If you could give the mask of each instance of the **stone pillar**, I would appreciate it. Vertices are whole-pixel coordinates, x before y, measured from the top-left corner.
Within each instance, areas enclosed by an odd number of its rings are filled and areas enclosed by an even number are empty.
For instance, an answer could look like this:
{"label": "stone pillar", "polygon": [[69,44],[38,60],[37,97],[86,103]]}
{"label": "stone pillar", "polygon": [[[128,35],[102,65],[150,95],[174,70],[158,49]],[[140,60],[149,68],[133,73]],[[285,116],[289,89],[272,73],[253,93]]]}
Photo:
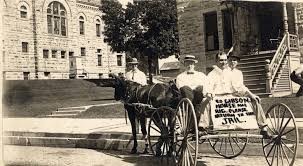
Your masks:
{"label": "stone pillar", "polygon": [[286,2],[283,2],[283,15],[284,29],[284,34],[288,33],[288,20],[287,11]]}

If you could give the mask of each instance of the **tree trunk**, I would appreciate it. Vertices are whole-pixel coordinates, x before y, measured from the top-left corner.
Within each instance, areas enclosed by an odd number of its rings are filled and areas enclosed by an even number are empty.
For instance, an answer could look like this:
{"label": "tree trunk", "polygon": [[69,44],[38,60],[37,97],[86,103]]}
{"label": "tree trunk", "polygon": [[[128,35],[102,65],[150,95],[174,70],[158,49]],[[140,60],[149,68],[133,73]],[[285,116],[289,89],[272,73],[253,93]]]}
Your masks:
{"label": "tree trunk", "polygon": [[152,84],[153,82],[152,78],[153,80],[152,75],[152,59],[150,54],[148,57],[148,65],[149,79],[149,84]]}

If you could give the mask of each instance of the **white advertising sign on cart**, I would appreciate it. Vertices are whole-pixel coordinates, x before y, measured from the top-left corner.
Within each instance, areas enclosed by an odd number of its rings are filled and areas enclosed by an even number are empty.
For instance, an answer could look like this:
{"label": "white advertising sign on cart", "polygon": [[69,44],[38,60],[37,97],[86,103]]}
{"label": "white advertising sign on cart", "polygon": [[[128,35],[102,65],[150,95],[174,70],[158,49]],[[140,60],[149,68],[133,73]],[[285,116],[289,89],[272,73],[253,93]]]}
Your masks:
{"label": "white advertising sign on cart", "polygon": [[258,129],[258,127],[255,114],[254,113],[253,109],[255,109],[252,104],[250,98],[244,97],[233,97],[231,96],[225,97],[219,96],[221,97],[215,97],[211,102],[211,116],[214,127],[214,130],[227,130],[248,129]]}

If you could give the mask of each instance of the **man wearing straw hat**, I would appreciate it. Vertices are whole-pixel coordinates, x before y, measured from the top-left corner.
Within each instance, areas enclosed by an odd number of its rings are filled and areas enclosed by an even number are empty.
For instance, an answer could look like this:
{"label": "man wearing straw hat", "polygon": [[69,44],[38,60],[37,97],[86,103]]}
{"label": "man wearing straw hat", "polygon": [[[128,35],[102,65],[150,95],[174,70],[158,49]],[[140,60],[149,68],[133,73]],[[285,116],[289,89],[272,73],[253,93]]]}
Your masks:
{"label": "man wearing straw hat", "polygon": [[141,85],[147,85],[147,80],[146,76],[143,72],[138,69],[138,63],[139,63],[137,59],[138,58],[132,58],[132,61],[128,63],[131,65],[131,70],[126,73],[126,80],[129,80],[140,84]]}
{"label": "man wearing straw hat", "polygon": [[[183,73],[179,74],[176,79],[176,85],[179,90],[180,88],[181,95],[182,97],[189,98],[192,102],[194,106],[196,111],[200,112],[201,110],[199,107],[205,93],[205,85],[207,85],[206,75],[204,73],[196,71],[195,69],[195,65],[198,61],[196,60],[195,56],[191,55],[186,55],[184,59],[184,65],[186,69]],[[196,112],[198,116],[201,114]]]}

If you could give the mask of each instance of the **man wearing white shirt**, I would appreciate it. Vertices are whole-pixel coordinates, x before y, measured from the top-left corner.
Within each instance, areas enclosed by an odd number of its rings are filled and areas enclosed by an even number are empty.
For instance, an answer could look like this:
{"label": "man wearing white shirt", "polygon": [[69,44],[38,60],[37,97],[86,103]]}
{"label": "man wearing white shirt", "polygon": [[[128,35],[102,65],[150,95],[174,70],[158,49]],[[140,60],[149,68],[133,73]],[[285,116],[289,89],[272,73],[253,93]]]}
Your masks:
{"label": "man wearing white shirt", "polygon": [[125,76],[126,80],[129,80],[137,83],[144,86],[145,85],[147,85],[147,80],[146,76],[143,72],[138,69],[138,62],[137,58],[132,58],[132,61],[128,63],[131,65],[131,70],[126,73]]}
{"label": "man wearing white shirt", "polygon": [[236,68],[240,59],[241,58],[235,55],[230,55],[228,56],[229,64],[230,68],[232,77],[231,81],[232,83],[232,88],[234,92],[234,95],[239,96],[246,96],[252,99],[257,107],[258,108],[254,110],[255,115],[256,113],[256,117],[258,124],[258,126],[262,129],[261,133],[266,135],[267,134],[268,135],[266,128],[267,124],[266,123],[266,118],[262,107],[260,103],[261,100],[260,99],[257,95],[254,94],[244,85],[243,76],[242,72]]}
{"label": "man wearing white shirt", "polygon": [[181,95],[182,97],[186,97],[190,99],[193,103],[195,105],[201,103],[202,100],[205,93],[204,87],[207,83],[206,76],[204,73],[196,71],[195,69],[195,65],[198,61],[196,60],[195,56],[191,55],[186,55],[184,59],[184,64],[187,70],[183,72],[176,77],[176,85],[179,90],[180,88]]}

